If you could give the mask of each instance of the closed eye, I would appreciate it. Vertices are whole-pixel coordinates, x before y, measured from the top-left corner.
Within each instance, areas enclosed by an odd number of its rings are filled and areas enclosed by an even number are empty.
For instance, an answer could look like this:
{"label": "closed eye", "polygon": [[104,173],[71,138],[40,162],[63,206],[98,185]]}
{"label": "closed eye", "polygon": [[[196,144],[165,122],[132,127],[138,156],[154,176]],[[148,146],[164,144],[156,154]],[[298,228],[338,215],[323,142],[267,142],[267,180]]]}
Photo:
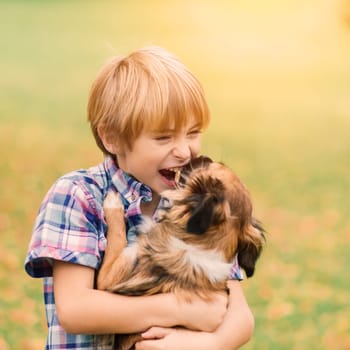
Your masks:
{"label": "closed eye", "polygon": [[201,129],[200,129],[196,127],[197,128],[194,128],[190,130],[189,131],[187,134],[187,136],[191,137],[195,137],[199,135],[200,133],[201,135]]}
{"label": "closed eye", "polygon": [[158,136],[154,138],[154,140],[162,142],[163,140],[163,142],[166,141],[164,142],[171,140],[172,138],[172,136]]}

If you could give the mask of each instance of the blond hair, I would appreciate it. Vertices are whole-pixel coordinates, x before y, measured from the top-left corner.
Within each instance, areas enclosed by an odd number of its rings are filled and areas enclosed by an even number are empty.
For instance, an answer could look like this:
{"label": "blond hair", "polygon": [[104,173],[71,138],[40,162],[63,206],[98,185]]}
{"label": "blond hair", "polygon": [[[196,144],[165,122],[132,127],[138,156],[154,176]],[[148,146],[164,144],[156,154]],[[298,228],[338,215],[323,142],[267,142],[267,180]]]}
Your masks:
{"label": "blond hair", "polygon": [[208,126],[210,117],[208,107],[201,84],[187,68],[177,59],[165,50],[161,48],[152,46],[138,50],[125,57],[114,57],[103,67],[93,84],[91,89],[88,106],[88,119],[97,144],[105,154],[109,153],[105,148],[100,136],[103,134],[108,141],[113,143],[115,140],[131,149],[136,138],[145,130],[159,131],[171,127],[177,132],[191,120],[193,119],[202,131]]}

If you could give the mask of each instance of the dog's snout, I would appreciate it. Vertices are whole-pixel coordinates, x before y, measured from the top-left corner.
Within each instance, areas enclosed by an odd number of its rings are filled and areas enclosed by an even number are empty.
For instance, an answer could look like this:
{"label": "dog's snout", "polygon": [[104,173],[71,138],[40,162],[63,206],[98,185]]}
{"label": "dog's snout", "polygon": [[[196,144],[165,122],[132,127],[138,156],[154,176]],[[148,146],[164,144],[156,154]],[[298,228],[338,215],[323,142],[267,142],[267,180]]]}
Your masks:
{"label": "dog's snout", "polygon": [[181,172],[180,183],[184,184],[186,180],[186,179],[193,170],[201,168],[206,168],[212,163],[213,163],[212,159],[206,156],[203,155],[196,158],[193,158],[187,165],[182,168]]}
{"label": "dog's snout", "polygon": [[189,164],[188,164],[182,169],[185,171],[190,171],[199,168],[204,168],[208,166],[209,164],[213,162],[209,157],[203,155],[192,159]]}

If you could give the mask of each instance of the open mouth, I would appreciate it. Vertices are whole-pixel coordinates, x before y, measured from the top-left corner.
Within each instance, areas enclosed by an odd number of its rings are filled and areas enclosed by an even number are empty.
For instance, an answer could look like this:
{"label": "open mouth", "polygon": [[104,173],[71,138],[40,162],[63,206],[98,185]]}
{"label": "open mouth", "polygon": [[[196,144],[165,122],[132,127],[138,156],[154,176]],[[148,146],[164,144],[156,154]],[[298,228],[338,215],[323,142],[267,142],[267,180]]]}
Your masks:
{"label": "open mouth", "polygon": [[159,170],[159,172],[166,181],[170,186],[176,186],[180,184],[180,183],[184,183],[186,178],[192,170],[199,168],[206,168],[213,161],[209,157],[205,156],[201,156],[191,160],[190,162],[182,167],[175,167],[164,169]]}
{"label": "open mouth", "polygon": [[182,168],[181,167],[177,167],[175,168],[161,169],[159,172],[165,179],[173,183],[178,184],[181,177],[181,172]]}

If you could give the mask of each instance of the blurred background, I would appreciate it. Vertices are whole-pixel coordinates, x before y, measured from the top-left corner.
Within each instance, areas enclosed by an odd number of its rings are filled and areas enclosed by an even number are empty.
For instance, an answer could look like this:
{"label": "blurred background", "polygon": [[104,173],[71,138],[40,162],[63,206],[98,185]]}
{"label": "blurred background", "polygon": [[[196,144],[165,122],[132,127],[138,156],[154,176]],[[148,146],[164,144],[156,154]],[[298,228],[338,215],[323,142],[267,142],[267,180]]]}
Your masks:
{"label": "blurred background", "polygon": [[254,277],[243,282],[245,292],[256,319],[255,337],[243,349],[350,349],[350,281],[349,277],[350,253],[350,224],[348,218],[350,198],[350,1],[346,0],[202,0],[150,1],[72,0],[1,0],[0,5],[0,308],[0,349],[44,349],[46,329],[40,280],[31,279],[24,273],[23,264],[37,210],[46,192],[56,178],[68,171],[97,164],[103,159],[95,144],[86,121],[86,104],[91,83],[102,65],[112,55],[125,54],[137,48],[152,44],[163,46],[176,55],[190,68],[203,84],[212,113],[212,123],[203,141],[203,152],[230,165],[246,183],[253,198],[256,216],[265,224],[268,240]]}

